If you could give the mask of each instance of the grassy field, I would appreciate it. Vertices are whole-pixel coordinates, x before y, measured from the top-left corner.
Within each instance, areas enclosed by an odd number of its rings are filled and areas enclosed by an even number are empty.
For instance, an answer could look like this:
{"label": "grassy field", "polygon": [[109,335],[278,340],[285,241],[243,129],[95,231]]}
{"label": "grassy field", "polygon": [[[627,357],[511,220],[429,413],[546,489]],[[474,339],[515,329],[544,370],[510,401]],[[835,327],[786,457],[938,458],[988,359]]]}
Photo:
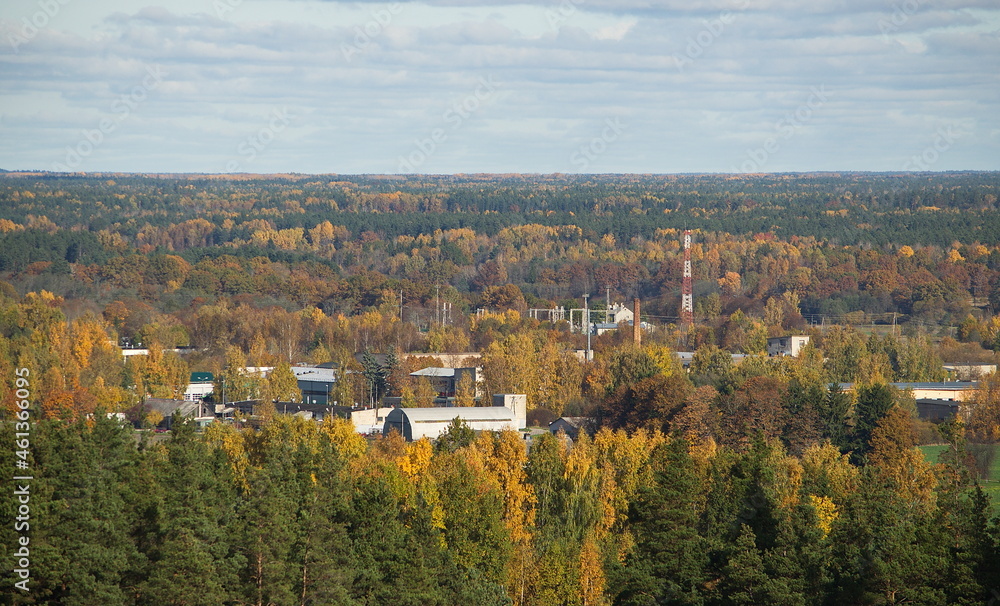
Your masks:
{"label": "grassy field", "polygon": [[919,447],[923,452],[926,459],[932,463],[937,463],[939,455],[947,450],[948,446],[949,445],[942,444],[938,445],[928,445]]}
{"label": "grassy field", "polygon": [[[1000,453],[996,453],[991,464],[987,477],[980,480],[980,484],[985,493],[990,496],[992,502],[994,514],[1000,514],[1000,457]],[[923,452],[927,460],[936,464],[941,453],[947,450],[948,445],[928,445],[919,447]],[[993,445],[994,450],[1000,445]]]}

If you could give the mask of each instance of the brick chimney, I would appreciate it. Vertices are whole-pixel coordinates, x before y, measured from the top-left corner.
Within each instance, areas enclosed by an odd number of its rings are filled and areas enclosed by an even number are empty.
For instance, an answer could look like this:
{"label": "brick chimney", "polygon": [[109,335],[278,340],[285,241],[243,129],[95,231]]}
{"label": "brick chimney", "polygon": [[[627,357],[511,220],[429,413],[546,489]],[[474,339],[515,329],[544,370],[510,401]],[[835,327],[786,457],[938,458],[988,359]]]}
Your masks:
{"label": "brick chimney", "polygon": [[637,346],[641,345],[641,332],[640,309],[640,300],[637,296],[633,301],[633,311],[634,315],[633,324],[633,340],[635,345]]}

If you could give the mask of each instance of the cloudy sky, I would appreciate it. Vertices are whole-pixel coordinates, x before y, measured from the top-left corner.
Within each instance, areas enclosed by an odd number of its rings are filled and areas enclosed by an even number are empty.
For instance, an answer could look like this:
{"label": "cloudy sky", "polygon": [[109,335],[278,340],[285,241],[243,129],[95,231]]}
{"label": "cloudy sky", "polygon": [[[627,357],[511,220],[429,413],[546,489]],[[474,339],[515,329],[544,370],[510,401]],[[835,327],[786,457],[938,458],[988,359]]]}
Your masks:
{"label": "cloudy sky", "polygon": [[1000,4],[995,0],[531,0],[521,2],[454,0],[391,3],[282,0],[4,0],[0,6],[0,168],[87,171],[360,173],[553,172],[772,172],[829,170],[1000,170]]}

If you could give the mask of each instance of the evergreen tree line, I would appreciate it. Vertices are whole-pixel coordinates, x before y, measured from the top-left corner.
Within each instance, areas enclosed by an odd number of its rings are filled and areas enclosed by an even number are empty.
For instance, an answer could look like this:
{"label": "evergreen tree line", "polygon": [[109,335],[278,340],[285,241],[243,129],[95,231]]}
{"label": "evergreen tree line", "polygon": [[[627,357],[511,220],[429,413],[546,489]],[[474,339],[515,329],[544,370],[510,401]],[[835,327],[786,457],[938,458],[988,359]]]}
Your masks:
{"label": "evergreen tree line", "polygon": [[[988,498],[973,481],[961,425],[949,426],[949,448],[935,465],[913,448],[907,413],[890,404],[859,421],[858,437],[866,453],[856,464],[829,443],[813,444],[794,457],[779,441],[759,435],[743,446],[719,446],[710,438],[643,429],[582,434],[574,441],[549,434],[536,437],[529,450],[517,432],[475,433],[457,421],[438,441],[406,443],[396,434],[367,442],[343,419],[317,423],[280,415],[270,416],[258,431],[217,424],[200,433],[178,418],[168,439],[150,443],[101,413],[76,421],[41,420],[31,428],[31,592],[12,590],[15,504],[9,497],[0,501],[4,604],[115,605],[332,604],[594,605],[603,604],[983,604],[1000,591],[1000,531]],[[2,491],[12,494],[13,457],[2,458]],[[13,423],[0,425],[0,449],[15,451]]]}

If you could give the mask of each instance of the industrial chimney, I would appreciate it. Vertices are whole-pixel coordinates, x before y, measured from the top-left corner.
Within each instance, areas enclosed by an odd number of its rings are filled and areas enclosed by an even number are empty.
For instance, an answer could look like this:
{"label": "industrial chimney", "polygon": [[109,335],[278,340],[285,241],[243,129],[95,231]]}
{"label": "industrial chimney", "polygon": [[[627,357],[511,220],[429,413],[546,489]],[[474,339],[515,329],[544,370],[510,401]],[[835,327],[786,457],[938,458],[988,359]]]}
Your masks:
{"label": "industrial chimney", "polygon": [[633,311],[634,315],[633,324],[633,340],[635,345],[637,346],[641,345],[641,332],[640,309],[640,300],[637,296],[633,301]]}

